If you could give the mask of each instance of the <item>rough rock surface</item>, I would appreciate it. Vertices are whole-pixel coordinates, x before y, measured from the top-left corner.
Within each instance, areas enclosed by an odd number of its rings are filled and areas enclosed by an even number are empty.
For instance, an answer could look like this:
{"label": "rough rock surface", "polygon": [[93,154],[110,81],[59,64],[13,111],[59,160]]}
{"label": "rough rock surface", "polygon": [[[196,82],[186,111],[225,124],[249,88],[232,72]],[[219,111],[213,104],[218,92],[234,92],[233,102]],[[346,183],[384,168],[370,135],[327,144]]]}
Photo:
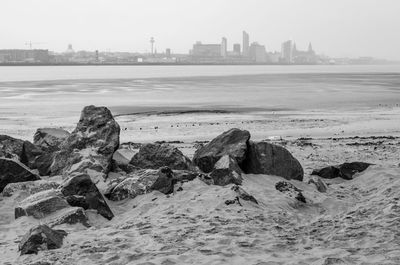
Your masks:
{"label": "rough rock surface", "polygon": [[5,158],[0,158],[0,191],[1,193],[8,183],[14,183],[21,182],[38,180],[41,178],[40,177],[31,171],[31,170],[21,163],[17,161],[11,159]]}
{"label": "rough rock surface", "polygon": [[371,165],[370,163],[358,162],[352,162],[350,163],[345,163],[338,165],[334,166],[330,166],[319,169],[313,170],[311,174],[320,176],[322,178],[330,179],[340,177],[344,179],[350,180],[352,179],[354,174],[361,172],[365,170]]}
{"label": "rough rock surface", "polygon": [[34,135],[34,144],[41,147],[41,148],[47,152],[52,152],[57,151],[59,150],[62,143],[68,138],[70,134],[68,131],[58,128],[39,128]]}
{"label": "rough rock surface", "polygon": [[306,200],[301,190],[296,187],[292,184],[288,182],[284,181],[280,181],[275,184],[276,191],[277,190],[285,194],[290,197],[295,199],[301,202],[306,203]]}
{"label": "rough rock surface", "polygon": [[51,227],[62,224],[75,224],[80,223],[86,227],[90,227],[89,221],[87,216],[83,208],[79,207],[67,207],[69,208],[64,208],[58,211],[53,215],[48,217],[45,223]]}
{"label": "rough rock surface", "polygon": [[110,111],[105,107],[86,106],[82,111],[80,119],[75,129],[63,143],[60,151],[56,153],[51,169],[51,175],[67,174],[74,172],[87,173],[90,169],[106,175],[110,170],[113,153],[118,149],[119,143],[120,128],[118,124],[114,119]]}
{"label": "rough rock surface", "polygon": [[138,153],[134,155],[130,162],[134,166],[141,168],[148,169],[157,169],[166,166],[172,169],[183,170],[187,170],[191,168],[191,163],[190,159],[183,155],[181,151],[177,148],[165,143],[162,144],[157,143],[153,144],[145,144],[140,148]]}
{"label": "rough rock surface", "polygon": [[25,193],[29,195],[31,195],[45,190],[56,189],[60,186],[57,182],[45,180],[37,180],[35,181],[28,181],[24,182],[12,183],[8,184],[3,190],[3,196],[8,197],[10,197],[18,193]]}
{"label": "rough rock surface", "polygon": [[304,172],[302,167],[298,160],[292,156],[290,152],[284,148],[278,145],[273,144],[266,142],[253,142],[249,141],[248,150],[246,159],[243,163],[242,169],[245,173],[260,174],[274,175],[283,177],[286,179],[290,179],[303,180]]}
{"label": "rough rock surface", "polygon": [[229,155],[235,159],[240,167],[246,156],[247,144],[250,138],[250,134],[247,130],[234,129],[236,128],[230,130],[223,133],[204,146],[200,148],[195,152],[194,156],[193,161],[203,172],[208,173],[212,171],[215,164],[221,157],[225,155]]}
{"label": "rough rock surface", "polygon": [[158,170],[146,169],[148,170],[142,170],[134,173],[135,175],[127,178],[110,190],[105,196],[111,200],[116,201],[122,200],[128,198],[135,198],[136,196],[148,193],[154,190],[157,190],[165,194],[173,193],[174,184],[173,173],[171,169],[167,167],[163,167]]}
{"label": "rough rock surface", "polygon": [[32,216],[37,219],[43,218],[56,212],[61,209],[70,207],[69,205],[60,192],[56,190],[46,190],[41,192],[40,192],[30,196],[23,200],[15,209],[15,219],[16,219],[22,216]]}
{"label": "rough rock surface", "polygon": [[56,249],[61,247],[63,242],[63,238],[68,234],[63,230],[54,230],[46,225],[40,225],[30,229],[24,236],[21,241],[19,245],[19,249],[22,255],[29,254],[37,254],[39,251],[44,250]]}
{"label": "rough rock surface", "polygon": [[33,144],[28,141],[25,141],[8,136],[4,135],[0,135],[0,157],[11,158],[19,161],[30,168],[34,169],[33,164],[37,156],[44,154],[42,150]]}
{"label": "rough rock surface", "polygon": [[73,206],[81,207],[85,209],[95,209],[101,215],[110,221],[114,216],[103,196],[98,189],[91,179],[89,175],[85,174],[74,174],[67,179],[61,186],[61,192],[65,197],[70,205]]}
{"label": "rough rock surface", "polygon": [[235,184],[239,185],[242,183],[242,179],[241,175],[242,171],[238,165],[235,159],[234,159],[228,155],[223,155],[225,156],[221,157],[215,165],[213,170],[210,174],[210,176],[214,181],[214,185],[218,185],[223,186],[230,184]]}

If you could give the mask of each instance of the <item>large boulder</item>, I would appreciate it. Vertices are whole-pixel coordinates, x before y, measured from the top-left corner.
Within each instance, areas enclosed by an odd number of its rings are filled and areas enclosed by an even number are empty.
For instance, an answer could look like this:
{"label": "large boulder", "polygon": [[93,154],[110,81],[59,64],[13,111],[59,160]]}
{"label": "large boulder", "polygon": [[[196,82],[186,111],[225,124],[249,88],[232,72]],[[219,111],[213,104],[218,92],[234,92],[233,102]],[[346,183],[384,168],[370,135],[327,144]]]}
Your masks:
{"label": "large boulder", "polygon": [[34,144],[41,147],[42,149],[47,151],[48,152],[52,152],[60,150],[60,147],[63,142],[68,138],[70,134],[68,131],[58,128],[39,128],[34,135]]}
{"label": "large boulder", "polygon": [[195,152],[193,160],[194,164],[198,166],[202,171],[208,173],[212,171],[216,162],[225,155],[229,155],[236,160],[239,166],[241,166],[246,157],[247,147],[248,142],[250,138],[250,133],[247,131],[234,128],[230,130],[223,133],[204,146],[199,149]]}
{"label": "large boulder", "polygon": [[51,175],[68,175],[74,172],[87,173],[91,170],[101,173],[105,177],[110,170],[113,153],[118,149],[119,143],[120,128],[118,124],[114,119],[109,109],[104,107],[87,106],[83,110],[79,121],[76,128],[64,142],[61,146],[61,150],[55,154],[54,161],[51,167]]}
{"label": "large boulder", "polygon": [[30,168],[34,169],[33,164],[37,156],[42,155],[43,151],[38,147],[28,141],[18,139],[8,136],[4,135],[0,135],[0,157],[3,157],[17,160]]}
{"label": "large boulder", "polygon": [[246,159],[243,163],[242,168],[245,173],[252,174],[263,174],[280,176],[286,179],[294,179],[302,181],[304,174],[303,168],[297,159],[293,157],[289,151],[282,147],[278,145],[273,144],[266,142],[255,142],[249,141],[247,155]]}
{"label": "large boulder", "polygon": [[354,174],[361,172],[367,169],[372,164],[368,163],[360,162],[353,162],[349,163],[345,163],[338,165],[325,167],[320,169],[313,170],[311,174],[312,175],[316,175],[321,177],[322,178],[330,179],[340,177],[347,180],[351,180],[352,179]]}
{"label": "large boulder", "polygon": [[162,144],[157,143],[153,144],[146,144],[142,146],[139,150],[139,152],[134,155],[129,163],[134,166],[145,169],[157,169],[166,166],[172,169],[182,170],[186,170],[191,168],[191,163],[190,159],[183,155],[181,151],[177,148],[165,143]]}
{"label": "large boulder", "polygon": [[241,175],[242,171],[238,165],[235,159],[234,159],[228,155],[223,155],[225,156],[221,157],[215,165],[213,170],[210,174],[210,176],[213,180],[214,185],[224,186],[230,184],[234,184],[241,185],[242,181],[242,179]]}
{"label": "large boulder", "polygon": [[64,237],[68,234],[63,230],[52,230],[49,226],[45,225],[38,225],[38,226],[31,228],[24,236],[19,244],[19,248],[21,255],[30,254],[37,254],[39,251],[44,250],[57,249],[61,247],[63,242]]}
{"label": "large boulder", "polygon": [[71,206],[81,207],[85,209],[95,209],[101,215],[110,221],[114,216],[107,203],[98,189],[91,179],[89,175],[80,173],[71,175],[61,186],[61,192]]}
{"label": "large boulder", "polygon": [[58,183],[54,181],[41,180],[38,180],[34,181],[28,181],[24,182],[12,183],[8,184],[3,190],[3,196],[8,197],[14,196],[16,194],[20,194],[22,193],[27,195],[28,196],[45,190],[56,189],[60,186],[59,185]]}
{"label": "large boulder", "polygon": [[122,200],[128,198],[134,198],[139,195],[145,194],[155,190],[157,190],[165,194],[169,194],[173,192],[174,184],[175,182],[173,173],[171,169],[167,167],[163,167],[158,170],[147,169],[135,172],[132,176],[127,178],[112,188],[105,196],[111,200],[116,201]]}
{"label": "large boulder", "polygon": [[31,216],[37,219],[43,218],[56,212],[61,209],[70,207],[69,205],[60,192],[56,190],[44,190],[46,191],[39,192],[24,199],[15,209],[15,219],[16,219],[22,216]]}
{"label": "large boulder", "polygon": [[51,227],[52,227],[63,224],[71,224],[71,225],[79,223],[85,226],[86,227],[90,227],[89,220],[83,208],[79,207],[67,207],[69,208],[64,208],[58,211],[54,214],[53,215],[48,217],[45,223]]}
{"label": "large boulder", "polygon": [[38,180],[41,178],[36,174],[31,171],[31,170],[21,163],[17,161],[11,159],[5,158],[0,158],[0,191],[1,193],[8,183],[13,183]]}

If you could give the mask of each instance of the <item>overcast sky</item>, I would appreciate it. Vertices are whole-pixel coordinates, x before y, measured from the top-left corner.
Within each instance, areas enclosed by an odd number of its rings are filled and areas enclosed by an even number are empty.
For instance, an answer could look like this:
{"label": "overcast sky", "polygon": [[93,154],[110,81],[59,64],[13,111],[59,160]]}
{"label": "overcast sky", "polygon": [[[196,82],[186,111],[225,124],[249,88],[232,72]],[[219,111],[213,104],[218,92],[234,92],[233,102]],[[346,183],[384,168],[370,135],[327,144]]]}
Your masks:
{"label": "overcast sky", "polygon": [[370,56],[400,60],[400,0],[1,0],[0,25],[0,48],[27,48],[26,43],[32,41],[34,48],[45,48],[56,51],[65,51],[70,42],[75,50],[128,51],[147,52],[150,48],[149,38],[153,36],[156,41],[157,51],[163,51],[167,48],[171,48],[173,52],[187,53],[196,40],[206,43],[219,43],[222,37],[227,37],[230,51],[233,43],[241,43],[241,30],[246,30],[250,35],[250,42],[256,41],[265,45],[268,51],[279,50],[282,42],[288,39],[295,39],[298,49],[307,49],[308,42],[312,42],[314,48],[318,53],[337,57],[348,56]]}

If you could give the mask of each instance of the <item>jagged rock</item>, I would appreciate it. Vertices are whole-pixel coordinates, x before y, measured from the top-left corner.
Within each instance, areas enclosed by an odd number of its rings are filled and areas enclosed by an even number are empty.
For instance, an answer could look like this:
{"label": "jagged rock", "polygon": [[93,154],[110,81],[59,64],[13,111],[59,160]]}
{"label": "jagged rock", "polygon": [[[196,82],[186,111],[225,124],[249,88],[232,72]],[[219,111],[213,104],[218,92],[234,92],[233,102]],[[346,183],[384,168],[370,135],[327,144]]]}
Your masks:
{"label": "jagged rock", "polygon": [[40,251],[43,250],[56,249],[61,247],[63,242],[64,237],[68,234],[63,230],[54,230],[46,225],[40,225],[30,229],[24,236],[21,241],[19,245],[19,249],[22,255],[29,254],[36,254]]}
{"label": "jagged rock", "polygon": [[83,208],[79,207],[70,207],[59,210],[53,216],[49,216],[48,220],[46,222],[50,227],[54,227],[54,226],[62,224],[75,224],[80,223],[86,227],[90,227],[89,221],[87,216]]}
{"label": "jagged rock", "polygon": [[40,177],[31,171],[31,170],[21,163],[17,161],[11,159],[5,158],[0,158],[0,192],[2,192],[6,185],[10,183],[14,183],[21,182],[38,180],[41,178]]}
{"label": "jagged rock", "polygon": [[39,192],[28,197],[22,201],[20,203],[15,209],[15,219],[16,219],[22,216],[32,216],[37,219],[40,219],[52,214],[61,209],[69,207],[67,201],[63,198],[61,193],[56,190],[44,190],[46,191]]}
{"label": "jagged rock", "polygon": [[[74,174],[69,177],[61,186],[61,192],[65,197],[70,205],[73,206],[81,207],[85,209],[95,209],[101,215],[110,221],[114,216],[107,203],[98,189],[91,179],[89,175],[85,174]],[[82,198],[78,200],[76,198]]]}
{"label": "jagged rock", "polygon": [[234,128],[218,136],[210,142],[196,151],[194,155],[193,161],[203,172],[208,173],[212,171],[216,162],[224,155],[229,155],[236,160],[240,167],[246,156],[247,148],[247,144],[250,138],[250,133],[245,130],[236,129]]}
{"label": "jagged rock", "polygon": [[157,170],[153,170],[149,169],[136,172],[134,176],[127,178],[110,190],[105,196],[111,200],[116,201],[122,200],[128,198],[135,198],[136,196],[148,193],[154,190],[157,190],[165,194],[169,194],[173,192],[174,183],[173,174],[172,170],[168,167],[164,167]]}
{"label": "jagged rock", "polygon": [[110,111],[105,107],[86,106],[83,110],[79,121],[75,129],[63,143],[60,151],[56,152],[54,162],[51,167],[51,175],[67,175],[73,172],[88,173],[88,170],[94,170],[106,176],[111,168],[112,157],[114,152],[118,149],[119,141],[120,128],[118,124],[114,119]]}
{"label": "jagged rock", "polygon": [[314,184],[318,191],[323,193],[327,191],[328,187],[318,176],[314,175],[311,175],[306,178],[305,181],[307,184]]}
{"label": "jagged rock", "polygon": [[45,153],[43,154],[38,156],[34,161],[32,166],[33,168],[38,170],[39,174],[42,176],[47,176],[51,175],[51,166],[53,163],[55,155],[55,153]]}
{"label": "jagged rock", "polygon": [[60,147],[63,142],[68,138],[70,134],[68,131],[58,128],[39,128],[34,135],[34,144],[41,147],[41,148],[47,152],[52,152],[60,150]]}
{"label": "jagged rock", "polygon": [[312,175],[316,175],[322,177],[320,178],[325,178],[330,179],[340,177],[344,179],[350,180],[352,179],[354,174],[365,170],[372,164],[368,163],[360,162],[353,162],[349,163],[345,163],[338,165],[325,167],[320,169],[313,170],[311,174]]}
{"label": "jagged rock", "polygon": [[165,143],[163,144],[159,144],[146,144],[142,146],[139,150],[139,152],[134,155],[129,163],[134,166],[145,169],[157,169],[166,166],[172,169],[183,170],[187,170],[192,168],[190,159],[183,155],[181,151],[177,148]]}
{"label": "jagged rock", "polygon": [[247,193],[244,189],[237,185],[236,185],[231,188],[236,194],[237,194],[238,198],[242,199],[246,201],[250,201],[254,203],[258,204],[258,201],[251,195]]}
{"label": "jagged rock", "polygon": [[59,183],[52,181],[41,180],[37,180],[35,181],[30,181],[14,183],[11,183],[6,186],[3,191],[3,196],[10,197],[17,193],[23,192],[24,193],[28,194],[28,196],[45,190],[56,189],[59,187]]}
{"label": "jagged rock", "polygon": [[213,170],[210,174],[210,176],[214,181],[214,185],[218,185],[223,186],[230,184],[234,184],[241,185],[242,181],[242,179],[241,175],[242,171],[238,165],[235,159],[234,159],[228,155],[223,155],[225,156],[221,157],[215,165]]}
{"label": "jagged rock", "polygon": [[0,135],[0,157],[3,157],[17,160],[30,168],[35,169],[31,166],[38,155],[44,154],[42,150],[33,144],[28,141],[25,141],[8,136],[4,135]]}
{"label": "jagged rock", "polygon": [[253,142],[249,141],[248,150],[246,159],[243,163],[242,169],[245,173],[274,175],[283,177],[286,179],[294,179],[302,181],[304,173],[303,169],[301,165],[297,159],[293,157],[291,153],[283,147],[266,142]]}
{"label": "jagged rock", "polygon": [[306,200],[301,190],[296,187],[292,184],[288,182],[284,181],[278,181],[275,186],[276,190],[277,190],[289,196],[290,197],[295,199],[301,202],[306,203]]}

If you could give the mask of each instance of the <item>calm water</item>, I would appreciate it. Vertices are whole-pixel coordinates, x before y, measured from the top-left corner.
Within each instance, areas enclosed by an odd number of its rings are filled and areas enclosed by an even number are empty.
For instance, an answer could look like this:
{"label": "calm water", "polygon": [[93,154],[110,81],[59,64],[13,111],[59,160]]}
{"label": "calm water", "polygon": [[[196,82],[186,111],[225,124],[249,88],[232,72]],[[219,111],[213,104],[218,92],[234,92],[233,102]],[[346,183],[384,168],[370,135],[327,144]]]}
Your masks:
{"label": "calm water", "polygon": [[336,109],[373,107],[382,104],[400,104],[400,65],[383,65],[381,66],[72,66],[0,67],[0,118],[4,119],[7,115],[40,118],[50,116],[65,117],[71,115],[77,115],[83,106],[91,104],[109,106],[116,114],[155,109],[202,108],[209,109],[240,108],[287,109]]}
{"label": "calm water", "polygon": [[0,82],[15,81],[26,81],[75,79],[126,79],[149,78],[167,77],[198,76],[213,76],[236,75],[269,74],[276,73],[372,73],[400,73],[400,65],[367,65],[363,66],[345,65],[327,65],[305,66],[261,66],[257,65],[251,66],[239,66],[233,65],[231,66],[33,66],[22,66],[14,67],[0,66]]}

